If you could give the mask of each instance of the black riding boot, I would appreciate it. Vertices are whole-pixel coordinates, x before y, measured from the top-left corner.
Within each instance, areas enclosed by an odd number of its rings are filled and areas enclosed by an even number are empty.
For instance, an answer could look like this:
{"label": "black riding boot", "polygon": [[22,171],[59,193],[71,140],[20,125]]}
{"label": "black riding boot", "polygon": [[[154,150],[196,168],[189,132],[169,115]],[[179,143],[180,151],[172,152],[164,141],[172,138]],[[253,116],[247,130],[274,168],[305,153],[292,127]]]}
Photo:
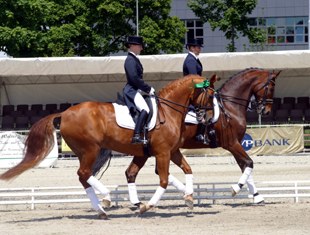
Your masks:
{"label": "black riding boot", "polygon": [[214,128],[214,124],[210,123],[212,124],[208,125],[207,132],[208,132],[208,136],[210,140],[210,143],[209,144],[211,148],[217,148],[216,135]]}
{"label": "black riding boot", "polygon": [[205,125],[201,123],[199,123],[197,129],[196,137],[196,141],[197,141],[201,142],[206,143],[208,142],[206,138],[205,140]]}
{"label": "black riding boot", "polygon": [[140,135],[145,124],[148,114],[145,110],[142,110],[138,118],[134,131],[134,135],[131,143],[136,144],[142,143],[143,141],[143,140]]}

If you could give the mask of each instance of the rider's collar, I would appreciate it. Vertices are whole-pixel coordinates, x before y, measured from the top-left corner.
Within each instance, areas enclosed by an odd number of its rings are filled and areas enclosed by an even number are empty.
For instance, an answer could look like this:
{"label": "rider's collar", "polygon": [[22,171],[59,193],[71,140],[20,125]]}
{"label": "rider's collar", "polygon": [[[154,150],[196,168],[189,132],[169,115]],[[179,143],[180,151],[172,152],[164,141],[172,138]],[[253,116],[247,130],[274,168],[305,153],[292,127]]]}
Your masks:
{"label": "rider's collar", "polygon": [[198,56],[193,53],[194,52],[189,51],[188,53],[192,55],[197,59],[198,59]]}
{"label": "rider's collar", "polygon": [[132,54],[136,57],[138,56],[134,53],[135,52],[130,51],[128,52]]}

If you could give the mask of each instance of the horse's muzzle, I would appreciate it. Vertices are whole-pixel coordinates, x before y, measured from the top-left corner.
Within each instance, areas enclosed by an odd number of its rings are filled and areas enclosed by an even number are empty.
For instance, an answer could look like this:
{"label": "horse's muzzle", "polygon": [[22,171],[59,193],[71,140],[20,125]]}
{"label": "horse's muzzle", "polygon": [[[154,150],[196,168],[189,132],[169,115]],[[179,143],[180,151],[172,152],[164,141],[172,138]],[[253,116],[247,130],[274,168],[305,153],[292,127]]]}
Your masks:
{"label": "horse's muzzle", "polygon": [[266,116],[271,115],[271,107],[269,106],[264,106],[261,112],[262,116]]}

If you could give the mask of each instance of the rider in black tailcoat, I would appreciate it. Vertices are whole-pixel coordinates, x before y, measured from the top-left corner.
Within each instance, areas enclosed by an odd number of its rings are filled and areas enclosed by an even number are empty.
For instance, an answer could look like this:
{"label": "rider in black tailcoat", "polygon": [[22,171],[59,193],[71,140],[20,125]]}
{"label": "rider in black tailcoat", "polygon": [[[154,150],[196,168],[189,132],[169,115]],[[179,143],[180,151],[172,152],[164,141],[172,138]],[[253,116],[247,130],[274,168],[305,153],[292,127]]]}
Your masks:
{"label": "rider in black tailcoat", "polygon": [[186,47],[189,51],[187,56],[183,64],[183,75],[185,76],[191,74],[197,74],[201,76],[203,68],[201,63],[198,57],[200,53],[202,45],[201,41],[197,39],[189,39],[187,45],[186,43]]}
{"label": "rider in black tailcoat", "polygon": [[128,49],[128,54],[124,66],[126,74],[127,82],[123,90],[125,102],[129,109],[131,114],[135,113],[137,109],[140,113],[138,119],[135,126],[134,135],[132,139],[132,143],[142,143],[143,141],[141,138],[142,129],[145,124],[148,115],[150,111],[149,108],[142,95],[146,93],[152,95],[156,94],[154,88],[145,83],[143,79],[143,67],[140,61],[137,57],[143,49],[143,38],[138,36],[129,36],[125,44]]}
{"label": "rider in black tailcoat", "polygon": [[[188,39],[188,44],[187,42],[186,47],[188,50],[188,54],[184,61],[183,66],[183,75],[185,76],[191,74],[198,75],[202,76],[203,67],[198,57],[200,53],[203,46],[201,40],[197,39]],[[206,143],[208,141],[204,138],[205,128],[205,124],[201,123],[198,124],[196,139],[197,141]]]}

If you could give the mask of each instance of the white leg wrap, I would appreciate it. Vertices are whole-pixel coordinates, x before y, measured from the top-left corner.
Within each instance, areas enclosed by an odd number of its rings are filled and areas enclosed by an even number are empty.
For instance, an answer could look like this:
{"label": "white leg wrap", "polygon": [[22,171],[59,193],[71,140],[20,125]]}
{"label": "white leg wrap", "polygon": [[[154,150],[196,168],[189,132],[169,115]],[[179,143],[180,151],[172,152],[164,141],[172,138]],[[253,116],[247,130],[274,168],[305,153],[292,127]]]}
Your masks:
{"label": "white leg wrap", "polygon": [[176,178],[173,175],[169,174],[168,179],[169,184],[174,186],[175,188],[184,193],[185,193],[185,185]]}
{"label": "white leg wrap", "polygon": [[264,199],[262,195],[258,194],[257,196],[254,196],[253,201],[253,203],[258,204],[264,202]]}
{"label": "white leg wrap", "polygon": [[252,174],[250,174],[248,178],[246,184],[247,182],[247,188],[248,186],[249,193],[253,195],[253,194],[257,193],[257,190],[255,185],[254,182]]}
{"label": "white leg wrap", "polygon": [[232,196],[233,196],[237,195],[240,191],[241,189],[239,185],[237,184],[235,184],[231,186],[232,190]]}
{"label": "white leg wrap", "polygon": [[135,183],[128,183],[129,198],[131,203],[134,204],[138,203],[141,201],[138,198],[137,192],[136,185]]}
{"label": "white leg wrap", "polygon": [[91,187],[85,189],[87,195],[91,202],[91,204],[93,208],[94,209],[100,213],[101,212],[106,213],[102,207],[96,194],[93,188]]}
{"label": "white leg wrap", "polygon": [[98,180],[93,176],[91,176],[87,181],[87,183],[91,185],[91,186],[102,194],[102,195],[107,196],[110,194],[110,190],[107,188]]}
{"label": "white leg wrap", "polygon": [[243,173],[238,182],[240,184],[244,185],[248,179],[251,174],[253,169],[249,167],[246,167]]}
{"label": "white leg wrap", "polygon": [[258,192],[256,186],[255,186],[252,174],[251,174],[248,179],[247,181],[247,185],[248,187],[249,193],[253,195],[253,202],[256,204],[263,202],[264,200],[263,196],[261,196],[261,195],[256,192]]}
{"label": "white leg wrap", "polygon": [[185,174],[186,185],[185,194],[185,195],[189,195],[193,194],[193,175],[191,174]]}
{"label": "white leg wrap", "polygon": [[155,193],[148,203],[148,204],[152,206],[156,206],[164,193],[166,189],[165,189],[160,186],[159,186],[156,191]]}

